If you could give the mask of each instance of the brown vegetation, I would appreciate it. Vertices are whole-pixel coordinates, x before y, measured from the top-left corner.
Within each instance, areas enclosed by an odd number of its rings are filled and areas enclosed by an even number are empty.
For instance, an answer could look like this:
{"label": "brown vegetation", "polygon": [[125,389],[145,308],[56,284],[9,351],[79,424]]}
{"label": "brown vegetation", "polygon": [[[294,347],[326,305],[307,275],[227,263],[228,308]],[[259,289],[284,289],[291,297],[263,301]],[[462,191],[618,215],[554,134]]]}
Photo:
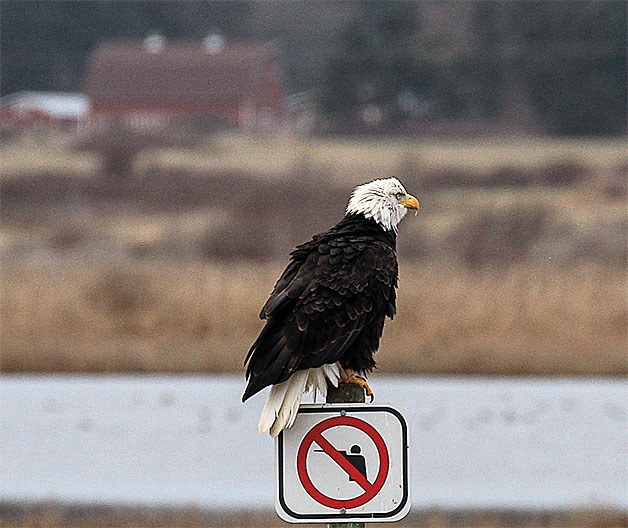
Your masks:
{"label": "brown vegetation", "polygon": [[[149,170],[193,172],[252,174],[257,179],[289,179],[295,168],[307,164],[314,173],[330,175],[351,185],[386,175],[398,174],[400,169],[406,168],[429,177],[434,173],[444,171],[461,174],[488,175],[505,167],[515,168],[522,172],[538,172],[543,167],[564,163],[580,165],[593,174],[609,174],[626,163],[625,139],[573,139],[523,136],[478,138],[469,140],[453,139],[359,139],[263,137],[238,134],[221,134],[193,149],[161,149],[145,153],[137,159],[137,173],[141,174]],[[51,172],[77,175],[83,178],[98,175],[101,170],[97,154],[78,153],[69,148],[71,141],[62,137],[48,137],[0,144],[2,179],[30,177]]]}
{"label": "brown vegetation", "polygon": [[[121,185],[105,185],[94,179],[76,179],[66,175],[48,174],[28,179],[15,179],[2,182],[4,235],[8,257],[12,248],[23,248],[26,234],[30,245],[39,245],[41,249],[71,249],[88,254],[105,245],[116,246],[123,256],[230,261],[271,259],[286,254],[292,247],[336,222],[342,215],[351,186],[320,175],[305,180],[297,171],[291,181],[256,180],[253,176],[242,174],[151,173]],[[405,176],[404,183],[422,200],[422,214],[418,219],[406,221],[401,228],[400,249],[403,257],[425,261],[457,262],[471,268],[497,267],[546,258],[558,260],[567,265],[596,262],[609,266],[621,266],[625,262],[626,222],[624,200],[585,185],[573,186],[517,188],[491,187],[457,189],[453,181],[449,187],[423,192],[421,182]]]}
{"label": "brown vegetation", "polygon": [[[462,157],[434,164],[436,145],[411,156],[405,143],[312,142],[308,150],[288,151],[293,144],[238,138],[245,159],[238,162],[253,167],[253,152],[264,158],[266,149],[295,160],[286,171],[271,179],[258,172],[167,168],[167,163],[148,166],[129,181],[107,183],[92,177],[79,177],[58,166],[28,177],[16,175],[2,179],[2,228],[0,246],[4,261],[0,339],[2,371],[125,371],[241,372],[241,360],[261,325],[256,315],[293,246],[340,219],[351,187],[367,178],[359,169],[348,175],[348,167],[364,167],[364,158],[389,171],[376,176],[398,175],[422,203],[422,213],[402,224],[398,247],[402,268],[398,318],[387,326],[378,359],[385,371],[402,373],[569,374],[626,374],[626,308],[623,270],[626,262],[625,165],[614,147],[569,149],[549,142],[545,153],[523,141],[521,146],[530,158],[525,165],[500,165],[477,160],[494,152],[481,142],[457,147],[473,155],[465,171]],[[194,153],[188,153],[184,167],[194,166]],[[572,152],[567,158],[553,157],[547,153]],[[498,151],[508,160],[507,150],[498,144]],[[452,155],[451,148],[441,145],[439,149]]]}
{"label": "brown vegetation", "polygon": [[[226,528],[250,527],[259,528],[284,527],[284,523],[274,514],[263,512],[212,512],[194,508],[168,509],[93,507],[75,507],[50,504],[48,505],[18,506],[0,505],[0,521],[5,528]],[[410,528],[627,528],[628,520],[623,512],[599,510],[558,512],[492,511],[470,511],[448,512],[435,510],[411,514],[395,526]],[[368,523],[371,528],[384,528],[389,525],[385,523]],[[302,524],[302,528],[315,528],[321,524]]]}
{"label": "brown vegetation", "polygon": [[[262,326],[256,315],[280,270],[281,266],[190,264],[174,266],[134,265],[127,268],[71,268],[63,270],[12,270],[5,274],[1,323],[2,370],[6,371],[123,371],[240,372],[244,354]],[[387,325],[378,359],[383,372],[446,374],[484,373],[489,374],[585,375],[624,374],[628,372],[624,348],[626,313],[623,272],[590,267],[561,270],[554,266],[530,268],[517,267],[493,273],[475,273],[456,268],[405,265],[401,270],[398,317]]]}

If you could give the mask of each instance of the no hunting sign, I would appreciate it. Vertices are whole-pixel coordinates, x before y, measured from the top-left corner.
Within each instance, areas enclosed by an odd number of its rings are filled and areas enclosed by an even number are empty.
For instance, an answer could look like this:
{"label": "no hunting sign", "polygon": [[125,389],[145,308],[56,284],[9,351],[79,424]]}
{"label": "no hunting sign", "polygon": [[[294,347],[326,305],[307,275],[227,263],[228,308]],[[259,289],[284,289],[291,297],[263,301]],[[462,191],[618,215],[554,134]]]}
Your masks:
{"label": "no hunting sign", "polygon": [[276,510],[280,517],[289,522],[307,522],[394,521],[402,519],[410,510],[410,493],[408,479],[408,427],[401,413],[392,407],[355,404],[327,404],[323,405],[302,405],[293,427],[280,433],[276,443],[277,477]]}

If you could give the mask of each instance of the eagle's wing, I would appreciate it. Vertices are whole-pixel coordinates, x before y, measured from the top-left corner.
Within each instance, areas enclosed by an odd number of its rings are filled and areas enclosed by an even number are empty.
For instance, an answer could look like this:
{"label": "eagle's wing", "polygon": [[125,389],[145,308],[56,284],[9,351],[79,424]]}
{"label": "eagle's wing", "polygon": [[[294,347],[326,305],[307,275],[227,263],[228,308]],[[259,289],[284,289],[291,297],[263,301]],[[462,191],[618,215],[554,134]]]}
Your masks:
{"label": "eagle's wing", "polygon": [[[249,383],[244,396],[244,400],[266,386],[284,381],[294,372],[338,361],[357,338],[368,347],[371,341],[376,348],[382,329],[385,316],[393,317],[395,310],[395,291],[397,276],[397,263],[394,251],[390,246],[366,237],[344,236],[330,239],[315,239],[297,248],[292,255],[292,260],[280,278],[260,315],[269,320],[247,355]],[[364,328],[369,335],[360,335]]]}
{"label": "eagle's wing", "polygon": [[261,310],[259,315],[261,319],[267,319],[290,299],[295,299],[299,297],[307,285],[308,280],[303,273],[297,279],[297,275],[308,258],[309,255],[317,255],[311,251],[315,248],[316,237],[311,241],[301,245],[291,252],[290,257],[290,262],[278,280],[269,298]]}

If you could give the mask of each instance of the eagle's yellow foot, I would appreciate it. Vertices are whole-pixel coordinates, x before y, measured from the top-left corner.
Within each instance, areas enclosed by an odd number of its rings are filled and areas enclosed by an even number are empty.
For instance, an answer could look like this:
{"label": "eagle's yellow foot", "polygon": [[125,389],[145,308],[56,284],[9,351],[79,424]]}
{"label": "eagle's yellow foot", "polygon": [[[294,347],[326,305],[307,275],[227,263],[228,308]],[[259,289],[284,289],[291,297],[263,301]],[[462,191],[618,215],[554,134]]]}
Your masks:
{"label": "eagle's yellow foot", "polygon": [[345,369],[345,377],[340,378],[338,383],[350,383],[355,384],[361,387],[365,391],[366,395],[370,397],[370,402],[374,401],[374,394],[368,383],[365,378],[361,377],[356,374],[350,369]]}

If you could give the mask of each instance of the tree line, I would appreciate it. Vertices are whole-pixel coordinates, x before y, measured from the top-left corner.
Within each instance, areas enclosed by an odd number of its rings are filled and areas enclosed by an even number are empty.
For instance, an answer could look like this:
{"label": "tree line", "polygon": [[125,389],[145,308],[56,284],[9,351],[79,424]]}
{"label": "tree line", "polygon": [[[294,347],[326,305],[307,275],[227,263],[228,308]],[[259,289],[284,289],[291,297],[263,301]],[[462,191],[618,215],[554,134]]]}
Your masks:
{"label": "tree line", "polygon": [[[354,131],[364,127],[365,120],[383,120],[390,131],[399,130],[410,120],[479,120],[501,122],[515,117],[520,105],[529,108],[546,132],[561,135],[612,135],[626,132],[626,2],[619,0],[568,1],[532,0],[505,2],[475,0],[463,25],[457,18],[440,41],[425,37],[425,23],[436,3],[400,0],[392,2],[365,1],[336,3],[323,0],[305,6],[306,2],[213,1],[209,2],[24,1],[4,0],[0,10],[1,94],[24,90],[81,90],[83,72],[90,52],[99,41],[118,38],[138,38],[157,31],[172,39],[200,39],[213,29],[234,40],[275,40],[283,53],[285,73],[291,91],[313,90],[319,109],[332,129]],[[449,45],[465,33],[469,44],[461,48]],[[315,11],[319,11],[317,23],[307,24]],[[333,22],[335,12],[342,14],[341,23]],[[272,16],[260,17],[260,8]],[[331,28],[326,40],[324,27]],[[305,20],[298,19],[300,9]]]}

